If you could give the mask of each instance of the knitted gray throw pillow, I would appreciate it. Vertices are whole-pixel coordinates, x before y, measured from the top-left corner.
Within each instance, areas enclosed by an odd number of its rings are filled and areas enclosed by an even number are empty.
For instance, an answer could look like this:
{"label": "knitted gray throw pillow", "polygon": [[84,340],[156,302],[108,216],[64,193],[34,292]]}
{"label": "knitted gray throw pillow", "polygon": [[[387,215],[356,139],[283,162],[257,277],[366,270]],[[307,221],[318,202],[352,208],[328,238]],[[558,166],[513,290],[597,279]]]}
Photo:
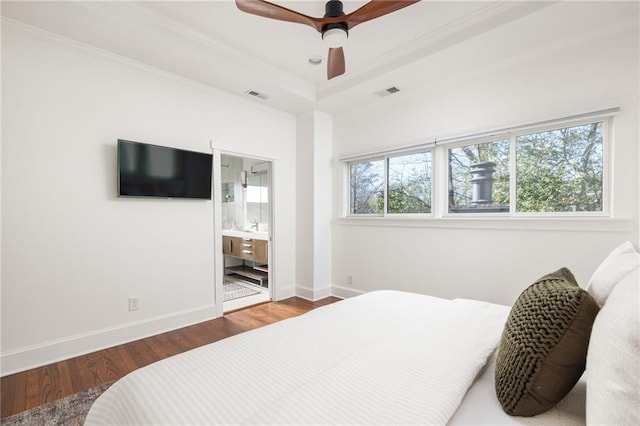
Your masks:
{"label": "knitted gray throw pillow", "polygon": [[556,405],[573,387],[584,371],[591,328],[599,308],[592,296],[578,286],[572,273],[565,267],[557,271],[542,277],[524,291],[515,302],[505,325],[496,361],[495,386],[497,397],[506,413],[515,416],[532,416],[546,411]]}

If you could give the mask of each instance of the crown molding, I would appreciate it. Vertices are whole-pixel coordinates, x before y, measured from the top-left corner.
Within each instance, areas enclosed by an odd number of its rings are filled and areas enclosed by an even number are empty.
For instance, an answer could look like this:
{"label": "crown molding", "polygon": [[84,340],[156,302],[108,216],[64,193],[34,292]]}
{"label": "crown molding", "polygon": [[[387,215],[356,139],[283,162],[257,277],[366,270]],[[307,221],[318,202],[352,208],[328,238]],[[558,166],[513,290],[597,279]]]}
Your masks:
{"label": "crown molding", "polygon": [[9,30],[36,39],[51,43],[86,54],[99,57],[160,76],[198,89],[218,97],[222,97],[238,103],[283,117],[291,117],[291,113],[250,99],[246,99],[240,96],[212,86],[162,69],[88,44],[74,40],[10,18],[2,15],[0,22],[3,30]]}
{"label": "crown molding", "polygon": [[[210,50],[216,55],[221,55],[228,58],[242,66],[258,71],[260,75],[281,87],[301,97],[312,101],[316,100],[316,85],[309,81],[278,67],[263,62],[243,53],[229,44],[224,43],[178,21],[167,17],[152,10],[147,6],[139,2],[114,2],[120,10],[118,16],[121,20],[124,16],[136,21],[136,26],[145,23],[161,27],[175,35],[191,41]],[[84,2],[83,6],[94,9],[100,14],[113,11],[114,4],[108,1],[106,7],[103,2]]]}

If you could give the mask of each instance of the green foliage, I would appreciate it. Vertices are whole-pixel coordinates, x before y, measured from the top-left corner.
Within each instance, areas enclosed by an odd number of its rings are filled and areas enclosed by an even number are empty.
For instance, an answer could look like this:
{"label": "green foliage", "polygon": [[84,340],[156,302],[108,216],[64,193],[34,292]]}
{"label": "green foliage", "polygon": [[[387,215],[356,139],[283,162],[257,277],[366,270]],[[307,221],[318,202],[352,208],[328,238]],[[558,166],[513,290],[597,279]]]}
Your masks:
{"label": "green foliage", "polygon": [[[392,157],[388,159],[388,191],[387,200],[388,204],[387,213],[429,213],[431,208],[431,151],[422,153]],[[350,168],[351,190],[351,213],[358,214],[382,214],[384,210],[384,160],[352,163]]]}
{"label": "green foliage", "polygon": [[516,173],[517,183],[516,200],[517,210],[521,212],[547,212],[602,211],[602,189],[603,169],[602,146],[602,123],[594,123],[585,125],[516,137],[517,149],[517,168]]}
{"label": "green foliage", "polygon": [[431,209],[431,152],[422,152],[424,153],[413,154],[389,158],[388,163],[388,207],[387,212],[392,213],[430,213]]}

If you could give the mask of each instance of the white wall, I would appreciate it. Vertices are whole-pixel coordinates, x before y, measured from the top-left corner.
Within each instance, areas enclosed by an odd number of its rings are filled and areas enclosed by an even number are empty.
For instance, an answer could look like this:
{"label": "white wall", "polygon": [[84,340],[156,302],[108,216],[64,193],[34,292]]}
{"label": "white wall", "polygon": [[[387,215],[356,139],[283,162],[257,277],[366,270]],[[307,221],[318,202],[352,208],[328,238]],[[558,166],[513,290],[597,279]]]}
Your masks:
{"label": "white wall", "polygon": [[[116,198],[116,139],[121,138],[211,153],[210,141],[223,151],[274,159],[274,194],[295,194],[295,118],[250,102],[87,48],[13,24],[2,24],[2,47],[2,370],[4,374],[214,317],[213,201]],[[277,299],[294,295],[295,282],[295,230],[289,225],[296,220],[287,196],[275,197],[275,254]],[[140,311],[128,312],[128,297],[140,297]]]}
{"label": "white wall", "polygon": [[[550,6],[530,16],[491,31],[433,56],[422,89],[371,100],[370,106],[336,117],[334,121],[334,217],[332,254],[334,293],[346,296],[369,290],[394,288],[445,297],[466,297],[511,304],[522,290],[536,278],[562,266],[570,267],[584,287],[597,265],[614,246],[627,239],[638,245],[638,170],[639,84],[638,5],[630,3],[584,2]],[[597,110],[615,106],[622,108],[613,121],[613,217],[581,220],[540,220],[533,219],[461,220],[442,218],[429,221],[399,221],[341,219],[342,168],[338,158],[347,154],[365,153],[373,147],[390,147],[476,133]],[[527,41],[540,43],[534,48],[522,50]],[[347,276],[353,276],[353,285],[348,285]],[[562,36],[547,40],[553,32]]]}
{"label": "white wall", "polygon": [[314,192],[314,217],[315,225],[313,230],[314,250],[314,298],[317,299],[329,296],[331,292],[332,275],[331,252],[331,240],[332,193],[330,184],[332,173],[332,137],[333,127],[332,116],[315,111],[314,146],[313,154],[314,162],[313,184]]}
{"label": "white wall", "polygon": [[314,164],[313,160],[314,138],[314,116],[312,112],[297,117],[297,168],[296,177],[297,181],[296,190],[296,249],[297,254],[296,263],[296,279],[298,290],[298,295],[309,299],[313,299],[313,259],[314,209],[313,172]]}

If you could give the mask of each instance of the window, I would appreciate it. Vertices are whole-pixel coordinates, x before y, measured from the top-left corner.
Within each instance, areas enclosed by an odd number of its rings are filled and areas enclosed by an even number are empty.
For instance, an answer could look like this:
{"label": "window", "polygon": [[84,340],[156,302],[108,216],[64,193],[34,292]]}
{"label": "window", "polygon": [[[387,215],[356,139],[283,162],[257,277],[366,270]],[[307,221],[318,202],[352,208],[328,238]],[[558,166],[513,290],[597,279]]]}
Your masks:
{"label": "window", "polygon": [[605,160],[607,138],[610,116],[619,109],[613,109],[573,117],[569,119],[550,121],[468,137],[410,146],[397,151],[381,151],[373,158],[356,157],[354,161],[346,160],[349,170],[349,215],[401,216],[406,215],[432,215],[439,218],[444,215],[477,214],[509,215],[526,214],[577,214],[602,213],[607,211]]}
{"label": "window", "polygon": [[516,137],[516,210],[520,212],[597,212],[603,210],[603,122],[596,122],[573,127],[524,135]]}
{"label": "window", "polygon": [[448,150],[448,202],[449,212],[456,213],[509,212],[509,196],[510,190],[509,181],[510,143],[508,139],[454,148]]}
{"label": "window", "polygon": [[431,213],[431,152],[420,153],[388,158],[388,169],[387,212],[396,214],[399,213]]}
{"label": "window", "polygon": [[358,215],[409,214],[427,214],[431,212],[431,151],[388,157],[378,160],[355,162],[349,164],[350,182],[350,214]]}
{"label": "window", "polygon": [[[448,149],[448,204],[450,213],[488,213],[505,212],[534,213],[579,212],[603,212],[603,120],[575,126],[522,134],[514,134],[509,138],[484,143],[462,146]],[[515,207],[510,202],[512,185],[515,196]],[[509,169],[515,170],[515,180],[510,179]],[[516,152],[514,157],[509,156],[512,149]]]}
{"label": "window", "polygon": [[350,164],[350,213],[355,214],[382,214],[384,203],[384,160],[377,160],[375,161],[365,161]]}

